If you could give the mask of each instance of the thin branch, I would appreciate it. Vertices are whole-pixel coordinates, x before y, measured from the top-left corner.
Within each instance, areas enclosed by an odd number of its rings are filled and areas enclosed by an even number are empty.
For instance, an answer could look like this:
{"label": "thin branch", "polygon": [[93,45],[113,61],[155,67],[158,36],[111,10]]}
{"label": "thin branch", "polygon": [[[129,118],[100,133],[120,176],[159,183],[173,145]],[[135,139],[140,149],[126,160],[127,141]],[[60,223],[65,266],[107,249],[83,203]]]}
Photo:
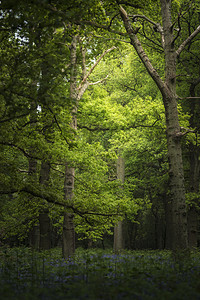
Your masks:
{"label": "thin branch", "polygon": [[94,83],[90,82],[89,84],[90,85],[88,86],[93,85],[99,84],[103,82],[107,79],[109,75],[106,76],[106,77],[101,80],[100,80],[96,82],[92,82]]}
{"label": "thin branch", "polygon": [[16,116],[10,117],[6,119],[0,120],[0,123],[3,123],[11,121],[17,119],[25,117],[29,115],[30,114],[30,110],[29,112]]}
{"label": "thin branch", "polygon": [[67,19],[68,21],[73,23],[77,25],[89,25],[93,27],[100,28],[98,29],[103,29],[112,33],[117,34],[121,36],[127,36],[127,33],[122,32],[114,30],[113,31],[110,27],[110,23],[109,25],[101,25],[95,22],[86,20],[80,20],[67,18],[67,17],[65,13],[66,12],[60,11],[55,7],[51,4],[49,4],[45,7],[54,13],[58,14],[59,15],[65,20]]}
{"label": "thin branch", "polygon": [[155,26],[159,25],[158,24],[150,19],[144,15],[130,15],[128,16],[133,18],[133,20],[134,20],[138,18],[141,18],[154,25]]}
{"label": "thin branch", "polygon": [[[113,131],[113,130],[117,131],[122,130],[126,130],[138,128],[150,128],[154,126],[160,119],[156,119],[151,125],[146,125],[142,124],[134,125],[135,124],[128,126],[122,126],[115,128],[103,127],[105,128],[101,127],[90,127],[83,125],[84,126],[79,125],[78,127],[82,129],[87,129],[89,131],[109,131],[109,130]],[[145,119],[144,120],[145,122]]]}
{"label": "thin branch", "polygon": [[6,142],[0,142],[0,145],[8,146],[14,148],[15,148],[23,153],[25,157],[35,159],[41,160],[41,158],[34,156],[31,155],[22,148],[12,143]]}
{"label": "thin branch", "polygon": [[195,31],[180,45],[176,52],[177,56],[179,56],[182,51],[183,51],[185,47],[193,38],[197,36],[197,35],[200,31],[200,24]]}
{"label": "thin branch", "polygon": [[66,138],[65,137],[62,131],[62,128],[61,128],[56,116],[51,108],[47,105],[48,110],[50,111],[53,116],[53,117],[58,128],[62,136],[67,144],[70,145],[70,144]]}
{"label": "thin branch", "polygon": [[143,8],[142,7],[141,5],[137,4],[133,4],[127,1],[117,1],[118,5],[124,4],[124,5],[139,9]]}
{"label": "thin branch", "polygon": [[111,26],[113,21],[119,14],[120,13],[117,14],[111,18],[110,23],[108,27],[109,29]]}
{"label": "thin branch", "polygon": [[75,213],[81,216],[82,217],[84,217],[84,215],[94,215],[107,217],[118,216],[123,214],[115,213],[107,213],[109,214],[104,213],[100,213],[93,211],[82,211],[77,208],[73,206],[57,200],[57,194],[55,197],[55,194],[40,190],[37,189],[30,185],[26,185],[20,189],[11,189],[6,191],[4,190],[0,191],[0,193],[1,195],[6,194],[12,194],[16,193],[23,192],[30,194],[35,197],[37,197],[45,200],[49,203],[50,203],[64,207],[70,209]]}
{"label": "thin branch", "polygon": [[109,49],[105,50],[101,56],[99,58],[90,69],[89,71],[83,79],[78,88],[79,89],[81,89],[82,85],[84,84],[95,68],[99,63],[104,56],[111,51],[117,48],[114,46]]}
{"label": "thin branch", "polygon": [[178,20],[178,30],[176,35],[174,39],[173,40],[172,44],[174,44],[177,39],[180,35],[181,29],[180,18],[180,14],[179,14],[178,18],[177,22]]}
{"label": "thin branch", "polygon": [[93,36],[93,37],[97,38],[101,38],[105,40],[111,40],[118,41],[130,44],[130,41],[120,39],[116,38],[107,38],[105,37],[92,34]]}
{"label": "thin branch", "polygon": [[149,23],[153,25],[153,28],[155,32],[159,32],[161,35],[161,40],[163,48],[164,46],[164,32],[162,27],[160,23],[157,23],[153,21],[144,15],[131,15],[128,17],[132,17],[134,19],[141,18],[148,22]]}
{"label": "thin branch", "polygon": [[180,100],[187,99],[200,99],[200,97],[179,97]]}
{"label": "thin branch", "polygon": [[[190,9],[192,5],[190,4],[189,6],[187,2],[187,7],[186,11],[182,12],[184,13],[180,12],[183,11],[183,6],[181,9],[178,15],[178,17],[174,22],[172,25],[172,28],[174,28],[174,27],[177,21],[178,23],[179,21],[179,19],[185,15]],[[192,0],[191,2],[193,2]]]}
{"label": "thin branch", "polygon": [[90,127],[83,125],[84,126],[79,125],[77,126],[81,129],[87,129],[89,131],[108,131],[112,129],[108,128],[98,127],[92,127],[94,128]]}
{"label": "thin branch", "polygon": [[158,87],[162,94],[168,92],[168,88],[166,84],[161,78],[159,74],[156,70],[151,63],[148,56],[145,52],[141,44],[140,40],[139,40],[135,31],[132,26],[132,24],[129,18],[127,13],[121,5],[119,8],[120,9],[121,17],[124,23],[126,30],[129,35],[131,42],[138,55],[145,67],[149,74],[152,78]]}
{"label": "thin branch", "polygon": [[91,25],[91,26],[96,28],[103,29],[112,33],[122,36],[127,37],[127,33],[122,32],[115,30],[113,30],[109,28],[109,24],[108,26],[106,25],[101,25],[97,23],[92,21],[83,20],[79,21],[75,20],[73,22],[77,25]]}
{"label": "thin branch", "polygon": [[[147,43],[143,42],[143,44],[145,44],[149,47],[151,47],[151,49],[154,49],[160,53],[164,52],[163,51],[163,42],[161,46],[157,41],[157,40],[155,41],[147,36],[145,32],[144,25],[143,27],[143,33],[140,32],[140,35],[144,37],[145,37],[146,40],[149,41],[153,44],[158,47],[158,48],[151,46],[153,45],[148,45]],[[150,28],[152,29],[151,26]],[[155,38],[155,33],[154,36]],[[160,48],[162,49],[157,49]]]}

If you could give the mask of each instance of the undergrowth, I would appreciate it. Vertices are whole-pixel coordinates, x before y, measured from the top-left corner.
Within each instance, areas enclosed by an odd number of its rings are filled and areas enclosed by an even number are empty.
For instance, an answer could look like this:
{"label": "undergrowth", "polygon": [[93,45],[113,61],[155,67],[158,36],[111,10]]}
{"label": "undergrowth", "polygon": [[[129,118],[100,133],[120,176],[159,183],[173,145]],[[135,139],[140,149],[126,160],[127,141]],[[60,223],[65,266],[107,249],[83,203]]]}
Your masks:
{"label": "undergrowth", "polygon": [[200,299],[200,253],[197,251],[178,251],[172,253],[168,251],[125,251],[117,255],[110,250],[93,249],[89,250],[77,249],[75,255],[68,260],[61,258],[61,249],[54,249],[50,251],[38,252],[34,252],[27,248],[12,248],[2,247],[0,250],[0,299],[31,300],[42,299],[40,300],[89,299],[93,300],[98,299],[108,300],[113,299],[129,299],[133,300],[157,299],[161,300],[168,299],[180,300],[187,299]]}

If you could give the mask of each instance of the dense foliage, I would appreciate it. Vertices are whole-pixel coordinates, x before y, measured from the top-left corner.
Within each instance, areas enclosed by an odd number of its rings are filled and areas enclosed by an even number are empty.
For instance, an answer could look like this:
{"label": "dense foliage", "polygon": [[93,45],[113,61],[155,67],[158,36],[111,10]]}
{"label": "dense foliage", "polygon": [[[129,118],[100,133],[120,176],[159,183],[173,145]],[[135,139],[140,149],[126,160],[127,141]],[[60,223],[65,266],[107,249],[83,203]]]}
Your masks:
{"label": "dense foliage", "polygon": [[[20,242],[40,248],[33,240],[42,230],[48,219],[51,245],[58,244],[61,239],[63,228],[63,217],[66,211],[72,214],[77,238],[97,241],[104,238],[109,244],[113,242],[107,235],[112,235],[115,224],[123,219],[125,247],[132,248],[170,248],[170,209],[169,205],[170,186],[169,153],[167,148],[165,109],[159,89],[147,72],[138,54],[134,51],[119,13],[119,4],[123,5],[132,20],[132,25],[153,65],[163,80],[165,73],[165,65],[161,39],[158,31],[161,20],[159,1],[137,1],[128,3],[123,1],[77,1],[80,5],[74,5],[74,1],[31,1],[11,1],[1,1],[0,60],[1,58],[0,107],[0,237],[2,243],[6,242],[12,245]],[[189,231],[196,234],[191,246],[197,246],[197,240],[199,188],[199,100],[198,96],[199,84],[199,34],[187,44],[186,49],[177,56],[177,97],[184,169]],[[195,31],[199,21],[199,1],[191,1],[189,8],[184,1],[172,1],[172,18],[175,35],[174,43],[177,47]],[[75,170],[74,181],[72,202],[66,191],[67,180],[66,165]],[[122,184],[117,173],[117,161],[118,157],[123,157],[125,164],[125,179]]]}

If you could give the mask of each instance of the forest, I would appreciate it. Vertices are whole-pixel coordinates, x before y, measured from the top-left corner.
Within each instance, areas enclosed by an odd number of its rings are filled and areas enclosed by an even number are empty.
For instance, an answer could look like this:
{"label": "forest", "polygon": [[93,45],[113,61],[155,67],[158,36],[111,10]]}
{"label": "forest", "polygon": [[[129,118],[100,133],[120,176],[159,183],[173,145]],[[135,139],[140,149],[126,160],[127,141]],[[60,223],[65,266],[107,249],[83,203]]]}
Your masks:
{"label": "forest", "polygon": [[[130,298],[129,281],[123,272],[125,262],[128,269],[131,250],[137,252],[135,260],[141,266],[146,264],[145,255],[140,253],[149,253],[148,264],[156,260],[154,273],[161,259],[172,259],[179,271],[183,272],[182,257],[188,257],[190,271],[195,269],[192,251],[198,251],[200,240],[199,230],[200,132],[200,33],[200,0],[168,0],[101,0],[0,0],[0,7],[0,196],[0,247],[4,261],[2,269],[4,275],[9,263],[5,258],[9,255],[17,260],[18,270],[24,253],[32,260],[32,277],[39,278],[39,268],[44,273],[44,258],[41,254],[52,249],[61,249],[61,258],[67,263],[77,252],[87,264],[87,268],[74,263],[73,275],[64,275],[75,279],[76,270],[84,270],[82,276],[84,283],[92,280],[88,274],[93,274],[90,253],[95,257],[96,265],[106,255],[107,266],[101,267],[99,286],[103,285],[103,273],[109,265],[116,280],[125,282],[126,296],[118,291],[121,296],[100,297],[96,299],[155,299],[155,291],[148,297],[135,293],[135,298]],[[93,254],[94,249],[98,251],[111,251],[116,255],[127,252],[111,261],[112,254]],[[172,277],[167,287],[169,292],[175,275],[170,273]],[[199,299],[191,290],[190,299]],[[41,264],[35,269],[36,256]],[[73,299],[95,299],[93,296]],[[28,249],[35,253],[32,259]],[[59,271],[63,267],[60,259]]]}

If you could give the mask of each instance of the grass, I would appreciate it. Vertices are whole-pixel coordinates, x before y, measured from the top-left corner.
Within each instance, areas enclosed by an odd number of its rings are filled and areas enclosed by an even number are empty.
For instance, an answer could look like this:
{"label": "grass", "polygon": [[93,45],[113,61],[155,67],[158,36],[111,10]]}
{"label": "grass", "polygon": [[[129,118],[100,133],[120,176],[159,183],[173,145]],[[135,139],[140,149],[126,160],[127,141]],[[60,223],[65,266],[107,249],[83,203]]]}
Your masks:
{"label": "grass", "polygon": [[31,300],[41,299],[42,300],[61,300],[68,299],[73,300],[78,299],[82,300],[87,299],[93,300],[98,299],[108,300],[113,299],[126,299],[137,300],[154,299],[165,300],[172,299],[176,300],[191,299],[200,299],[200,254],[198,251],[190,252],[184,251],[173,253],[166,251],[125,251],[118,255],[112,253],[112,251],[94,250],[87,250],[77,249],[74,257],[69,260],[65,260],[61,258],[61,249],[55,249],[51,251],[41,252],[33,252],[28,248],[2,248],[0,250],[0,299]]}

